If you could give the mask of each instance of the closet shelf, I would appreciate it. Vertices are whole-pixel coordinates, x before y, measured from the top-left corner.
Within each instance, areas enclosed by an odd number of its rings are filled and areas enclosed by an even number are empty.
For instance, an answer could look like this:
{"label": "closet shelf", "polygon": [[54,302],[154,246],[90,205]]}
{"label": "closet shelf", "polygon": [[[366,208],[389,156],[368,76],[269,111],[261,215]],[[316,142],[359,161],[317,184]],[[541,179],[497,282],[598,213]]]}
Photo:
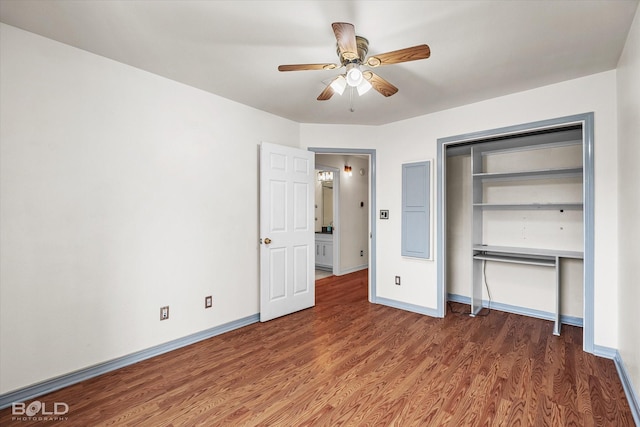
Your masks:
{"label": "closet shelf", "polygon": [[554,168],[526,171],[504,172],[486,172],[473,174],[473,178],[484,181],[493,180],[521,180],[534,179],[555,178],[559,178],[582,177],[583,173],[583,167],[577,167],[575,168]]}
{"label": "closet shelf", "polygon": [[505,203],[474,203],[472,207],[484,210],[583,210],[583,203]]}

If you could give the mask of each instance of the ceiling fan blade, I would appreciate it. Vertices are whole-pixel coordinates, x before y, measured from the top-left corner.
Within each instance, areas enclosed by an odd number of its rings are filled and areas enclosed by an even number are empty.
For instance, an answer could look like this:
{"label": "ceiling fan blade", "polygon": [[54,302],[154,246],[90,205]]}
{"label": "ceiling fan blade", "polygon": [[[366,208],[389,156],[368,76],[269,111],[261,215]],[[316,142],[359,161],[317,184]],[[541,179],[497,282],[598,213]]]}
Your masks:
{"label": "ceiling fan blade", "polygon": [[405,62],[417,60],[426,59],[430,57],[430,49],[428,45],[424,44],[416,46],[381,54],[369,57],[366,61],[366,65],[372,67],[376,67],[381,65],[385,65]]}
{"label": "ceiling fan blade", "polygon": [[333,96],[334,92],[333,87],[332,89],[331,84],[328,84],[325,88],[317,98],[317,100],[322,101],[330,99]]}
{"label": "ceiling fan blade", "polygon": [[290,71],[311,70],[331,70],[337,68],[337,64],[293,64],[291,65],[282,65],[278,66],[278,71]]}
{"label": "ceiling fan blade", "polygon": [[393,85],[381,77],[370,71],[365,71],[363,74],[364,78],[369,81],[373,88],[386,97],[391,96],[398,92],[398,88]]}
{"label": "ceiling fan blade", "polygon": [[349,23],[333,23],[332,26],[337,42],[341,58],[350,61],[358,58],[358,52],[354,25]]}

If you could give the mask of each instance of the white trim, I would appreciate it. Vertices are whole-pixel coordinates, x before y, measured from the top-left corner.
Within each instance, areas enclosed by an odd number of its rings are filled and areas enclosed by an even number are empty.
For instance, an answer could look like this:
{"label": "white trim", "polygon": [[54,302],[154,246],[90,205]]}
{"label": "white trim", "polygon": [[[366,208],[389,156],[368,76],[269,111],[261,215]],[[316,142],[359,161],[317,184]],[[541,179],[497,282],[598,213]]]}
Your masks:
{"label": "white trim", "polygon": [[86,380],[145,360],[201,341],[260,321],[258,313],[250,316],[233,321],[159,345],[76,371],[13,391],[0,395],[0,409],[6,408],[14,402],[22,402],[63,388]]}

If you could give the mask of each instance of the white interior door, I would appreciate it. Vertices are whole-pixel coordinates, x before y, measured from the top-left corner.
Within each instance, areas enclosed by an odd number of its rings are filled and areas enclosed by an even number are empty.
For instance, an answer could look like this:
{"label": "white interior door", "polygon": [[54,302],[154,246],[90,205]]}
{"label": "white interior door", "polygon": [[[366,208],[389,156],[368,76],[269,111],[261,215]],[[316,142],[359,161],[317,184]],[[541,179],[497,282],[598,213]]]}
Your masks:
{"label": "white interior door", "polygon": [[262,142],[260,152],[260,240],[260,320],[264,322],[293,312],[314,306],[315,300],[314,191],[315,170],[314,165],[315,153],[294,148]]}

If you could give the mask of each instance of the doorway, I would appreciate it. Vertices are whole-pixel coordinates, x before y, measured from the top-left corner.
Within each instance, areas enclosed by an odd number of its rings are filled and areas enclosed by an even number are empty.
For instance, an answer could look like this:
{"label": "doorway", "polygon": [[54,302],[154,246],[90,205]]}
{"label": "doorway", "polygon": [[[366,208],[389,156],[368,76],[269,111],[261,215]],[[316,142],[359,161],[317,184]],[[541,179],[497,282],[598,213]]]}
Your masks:
{"label": "doorway", "polygon": [[[329,166],[338,169],[340,180],[338,191],[343,202],[338,201],[339,211],[336,211],[333,219],[334,237],[339,243],[334,249],[334,259],[337,259],[336,266],[333,270],[335,275],[343,275],[368,268],[369,302],[375,302],[376,296],[376,251],[375,214],[376,210],[375,197],[375,149],[347,149],[316,147],[311,147],[307,150],[316,153],[316,164],[325,167]],[[366,186],[366,197],[349,197],[348,191],[350,182],[364,182]],[[362,214],[362,219],[354,219],[348,214],[344,214],[351,209]],[[362,226],[362,240],[358,241],[351,233]]]}

